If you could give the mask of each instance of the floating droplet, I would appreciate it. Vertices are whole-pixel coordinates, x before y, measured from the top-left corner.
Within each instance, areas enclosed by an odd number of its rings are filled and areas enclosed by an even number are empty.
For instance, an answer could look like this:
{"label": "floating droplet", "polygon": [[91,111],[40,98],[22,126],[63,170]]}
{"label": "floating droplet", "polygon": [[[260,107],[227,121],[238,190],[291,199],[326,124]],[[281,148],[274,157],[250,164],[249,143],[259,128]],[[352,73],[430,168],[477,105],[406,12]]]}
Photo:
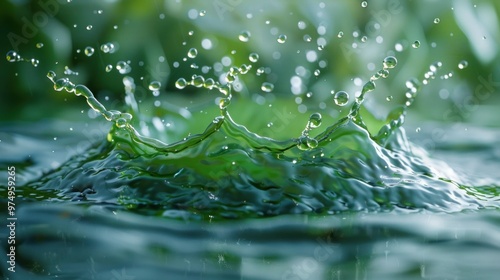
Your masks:
{"label": "floating droplet", "polygon": [[368,4],[367,1],[363,1],[362,0],[361,5],[363,8],[367,7]]}
{"label": "floating droplet", "polygon": [[459,62],[458,67],[459,69],[463,69],[467,67],[468,66],[468,62],[464,60],[463,60]]}
{"label": "floating droplet", "polygon": [[321,73],[322,72],[318,69],[316,69],[315,71],[314,69],[314,74],[316,77],[320,75]]}
{"label": "floating droplet", "polygon": [[319,113],[313,113],[309,118],[309,127],[312,128],[316,128],[320,126],[322,122],[322,115]]}
{"label": "floating droplet", "polygon": [[413,48],[419,48],[420,46],[420,41],[417,40],[413,42],[412,45]]}
{"label": "floating droplet", "polygon": [[392,96],[388,96],[385,98],[387,99],[385,100],[389,102],[393,100],[393,96],[391,95]]}
{"label": "floating droplet", "polygon": [[189,58],[196,58],[196,57],[198,53],[197,49],[195,48],[191,48],[189,49],[187,54]]}
{"label": "floating droplet", "polygon": [[182,89],[186,87],[188,84],[188,83],[184,78],[180,78],[176,81],[175,85],[178,89]]}
{"label": "floating droplet", "polygon": [[340,106],[344,106],[348,103],[349,99],[349,95],[347,92],[343,91],[339,91],[334,94],[334,101],[336,105]]}
{"label": "floating droplet", "polygon": [[100,48],[102,52],[107,53],[113,53],[115,49],[115,47],[113,43],[104,43],[106,44],[102,44]]}
{"label": "floating droplet", "polygon": [[158,81],[152,81],[149,85],[149,87],[148,85],[149,90],[154,91],[159,91],[161,87],[161,83]]}
{"label": "floating droplet", "polygon": [[94,53],[94,48],[90,47],[86,47],[84,51],[85,55],[89,57],[93,55]]}
{"label": "floating droplet", "polygon": [[363,36],[361,39],[362,42],[366,42],[367,40],[367,36]]}
{"label": "floating droplet", "polygon": [[93,26],[92,25],[88,25],[86,28],[87,30],[91,30]]}
{"label": "floating droplet", "polygon": [[242,64],[239,69],[238,68],[239,73],[243,74],[247,74],[248,72],[252,67],[251,65]]}
{"label": "floating droplet", "polygon": [[344,36],[344,32],[343,31],[339,31],[337,35],[338,38],[342,38]]}
{"label": "floating droplet", "polygon": [[248,42],[250,37],[251,37],[251,33],[248,31],[242,31],[238,37],[240,41],[244,42]]}
{"label": "floating droplet", "polygon": [[281,43],[282,44],[286,42],[287,38],[287,36],[283,34],[279,35],[277,39],[278,43]]}
{"label": "floating droplet", "polygon": [[130,66],[127,62],[123,61],[119,61],[116,65],[116,69],[118,70],[120,74],[126,74],[130,72],[131,71],[131,67]]}
{"label": "floating droplet", "polygon": [[204,77],[200,75],[195,75],[192,80],[192,85],[196,87],[202,87],[204,85],[205,81]]}
{"label": "floating droplet", "polygon": [[113,68],[114,67],[110,64],[109,64],[105,67],[105,71],[108,72],[110,72]]}
{"label": "floating droplet", "polygon": [[383,67],[387,69],[389,69],[394,68],[397,64],[397,59],[393,56],[387,56],[383,61]]}
{"label": "floating droplet", "polygon": [[435,18],[433,22],[436,24],[437,24],[441,21],[440,20],[439,18]]}
{"label": "floating droplet", "polygon": [[362,93],[366,93],[372,91],[376,88],[376,86],[375,82],[374,82],[370,80],[371,81],[369,81],[364,85],[362,89]]}
{"label": "floating droplet", "polygon": [[212,89],[215,85],[215,81],[211,78],[209,78],[205,80],[204,87],[208,89]]}
{"label": "floating droplet", "polygon": [[207,10],[200,10],[199,12],[199,16],[203,17],[204,16],[205,16],[207,12],[205,11]]}
{"label": "floating droplet", "polygon": [[256,53],[251,53],[249,56],[249,61],[253,63],[256,63],[259,59],[259,55]]}
{"label": "floating droplet", "polygon": [[19,54],[17,54],[17,52],[10,50],[12,51],[7,52],[6,57],[7,61],[11,62],[15,62],[20,60],[21,59]]}
{"label": "floating droplet", "polygon": [[37,43],[36,46],[37,48],[41,48],[45,45],[42,43]]}
{"label": "floating droplet", "polygon": [[274,87],[274,84],[267,82],[263,82],[261,86],[261,90],[265,92],[269,92],[273,91]]}

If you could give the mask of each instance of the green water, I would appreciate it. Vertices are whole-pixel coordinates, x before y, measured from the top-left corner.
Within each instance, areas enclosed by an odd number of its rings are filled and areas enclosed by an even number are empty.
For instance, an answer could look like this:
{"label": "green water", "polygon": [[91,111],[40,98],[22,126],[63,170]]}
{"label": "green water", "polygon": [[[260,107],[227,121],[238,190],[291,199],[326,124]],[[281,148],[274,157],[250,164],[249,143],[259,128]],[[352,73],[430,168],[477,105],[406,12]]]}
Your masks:
{"label": "green water", "polygon": [[[16,273],[3,264],[0,274],[4,279],[415,279],[495,279],[500,254],[498,176],[500,161],[498,128],[487,128],[487,120],[475,123],[425,123],[411,117],[413,108],[446,81],[457,79],[476,59],[461,56],[455,64],[445,59],[426,58],[422,68],[409,74],[407,66],[418,68],[411,55],[433,44],[416,35],[388,51],[370,33],[353,35],[355,44],[372,43],[363,53],[381,50],[371,68],[358,76],[347,75],[344,84],[328,73],[341,73],[349,67],[331,70],[315,58],[333,44],[324,38],[346,40],[351,28],[306,21],[306,17],[323,19],[326,3],[287,5],[278,1],[275,7],[304,8],[314,12],[296,10],[293,27],[302,31],[313,25],[318,35],[317,52],[300,45],[311,43],[311,35],[297,36],[286,28],[270,29],[272,39],[262,43],[266,47],[274,43],[285,59],[255,43],[260,31],[237,21],[232,51],[223,50],[225,37],[211,37],[210,44],[221,43],[222,64],[203,62],[213,49],[187,42],[201,30],[186,30],[181,55],[176,62],[189,67],[174,67],[167,80],[135,75],[138,66],[121,55],[111,64],[105,57],[122,53],[116,42],[99,43],[98,48],[86,44],[75,53],[89,60],[99,56],[100,63],[87,72],[75,65],[70,67],[27,56],[21,51],[7,51],[8,67],[31,67],[43,80],[42,91],[79,104],[58,110],[49,105],[43,119],[26,123],[12,119],[0,123],[0,167],[16,167]],[[218,33],[217,20],[241,13],[249,20],[260,15],[245,4],[212,2],[217,11],[195,10],[185,3],[188,20],[210,19],[201,26]],[[78,78],[93,72],[117,75],[105,85],[119,86],[121,93],[103,93]],[[365,1],[344,11],[370,10],[373,20],[392,10]],[[289,76],[285,70],[293,55],[304,52],[309,64],[299,64]],[[0,262],[8,263],[7,231],[3,228]],[[495,108],[480,105],[477,111],[495,120]],[[88,33],[99,28],[98,21],[81,24]],[[450,17],[426,19],[433,25],[442,26]],[[0,188],[7,190],[8,173],[0,174]],[[0,211],[3,222],[8,220],[7,205]],[[205,63],[212,65],[206,74],[197,70]],[[168,4],[172,11],[159,17],[174,17],[175,5]],[[1,198],[3,206],[11,199],[5,190]],[[40,105],[36,103],[24,111],[29,115]],[[274,20],[259,22],[263,31]],[[141,96],[141,84],[147,88],[149,97]],[[441,99],[452,87],[439,90]],[[490,76],[488,89],[498,85]],[[374,105],[373,98],[382,99],[381,106]],[[70,1],[64,9],[77,9]],[[175,97],[172,91],[179,91],[185,96]],[[103,13],[95,3],[95,15]],[[235,50],[242,44],[251,47]],[[51,66],[42,73],[43,64]],[[426,111],[418,117],[425,120]]]}

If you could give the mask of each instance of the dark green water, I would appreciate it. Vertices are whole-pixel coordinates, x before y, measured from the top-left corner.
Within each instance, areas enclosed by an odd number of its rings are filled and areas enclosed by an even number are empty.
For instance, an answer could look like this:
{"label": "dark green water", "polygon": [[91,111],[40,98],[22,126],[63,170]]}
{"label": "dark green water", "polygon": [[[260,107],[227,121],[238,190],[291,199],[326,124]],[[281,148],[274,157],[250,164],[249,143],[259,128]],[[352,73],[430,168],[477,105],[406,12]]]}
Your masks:
{"label": "dark green water", "polygon": [[[198,91],[211,95],[181,100],[197,109],[174,105],[175,99],[162,90],[160,97],[158,80],[148,84],[159,106],[146,98],[137,100],[139,85],[143,80],[126,71],[127,63],[115,66],[120,78],[109,82],[125,88],[116,100],[125,100],[125,106],[113,106],[112,102],[104,102],[96,89],[74,82],[78,77],[61,71],[37,72],[37,76],[50,78],[43,85],[49,93],[80,101],[91,120],[70,106],[62,114],[52,108],[37,122],[5,121],[0,124],[0,156],[1,220],[8,221],[7,167],[16,167],[16,256],[15,273],[8,270],[8,230],[1,226],[0,275],[3,279],[424,279],[496,279],[500,254],[499,175],[500,164],[499,131],[484,121],[473,123],[404,123],[421,96],[433,91],[432,84],[450,78],[440,67],[450,69],[448,61],[425,59],[425,70],[408,75],[409,56],[395,46],[396,52],[384,50],[364,80],[356,85],[360,91],[342,97],[343,91],[327,92],[328,105],[315,107],[305,101],[309,96],[293,93],[296,99],[279,95],[284,87],[280,83],[256,82],[259,75],[284,75],[286,66],[276,62],[271,73],[255,71],[261,62],[255,52],[245,56],[250,62],[233,67],[226,65],[223,71],[198,76],[197,65],[173,73],[169,90]],[[385,105],[388,116],[381,118],[369,98],[388,89],[387,103],[395,97],[401,102]],[[273,42],[284,46],[283,55],[295,54],[292,34],[277,33]],[[11,50],[6,60],[31,67],[31,59],[17,57]],[[289,121],[280,109],[288,114],[290,104],[297,106],[301,115]],[[237,31],[239,43],[253,42],[249,31]],[[477,111],[495,119],[496,109],[481,105]],[[260,87],[266,109],[249,93]],[[387,82],[405,80],[406,87],[388,87]],[[188,59],[195,59],[203,49],[187,51]],[[383,12],[375,5],[371,14],[378,21]],[[252,131],[259,123],[267,123],[268,130]],[[109,72],[102,61],[92,70]],[[165,119],[176,126],[166,133]],[[325,89],[320,79],[311,89]],[[420,42],[413,42],[412,49],[426,48]],[[220,27],[207,24],[206,28],[215,32]],[[312,18],[323,18],[319,12],[308,14]],[[459,69],[468,67],[460,57]],[[203,11],[188,16],[206,17]],[[239,13],[226,4],[226,12]],[[275,132],[280,121],[284,123],[280,132]],[[298,29],[304,30],[305,22],[298,22]],[[216,13],[212,12],[212,23],[217,23]],[[301,111],[303,103],[313,109]],[[371,37],[354,41],[377,40]],[[216,82],[217,76],[228,85]],[[365,52],[378,49],[372,45]],[[261,49],[260,56],[270,55]],[[498,85],[493,80],[488,88]],[[316,72],[311,65],[309,75]],[[294,85],[293,78],[285,83]]]}

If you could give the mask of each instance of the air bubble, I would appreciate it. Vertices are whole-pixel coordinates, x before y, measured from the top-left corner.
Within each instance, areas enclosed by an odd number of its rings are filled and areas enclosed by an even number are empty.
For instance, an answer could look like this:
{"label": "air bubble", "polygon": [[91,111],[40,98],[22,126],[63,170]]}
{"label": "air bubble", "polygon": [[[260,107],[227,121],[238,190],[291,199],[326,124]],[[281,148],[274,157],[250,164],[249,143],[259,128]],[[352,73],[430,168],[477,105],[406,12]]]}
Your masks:
{"label": "air bubble", "polygon": [[419,48],[421,43],[419,43],[421,42],[417,40],[413,42],[412,45],[413,48]]}
{"label": "air bubble", "polygon": [[111,64],[109,64],[105,67],[105,71],[108,72],[112,71],[113,67]]}
{"label": "air bubble", "polygon": [[205,11],[207,10],[200,10],[199,15],[201,17],[205,16],[207,12]]}
{"label": "air bubble", "polygon": [[274,84],[267,82],[263,82],[261,86],[261,90],[265,92],[269,92],[273,91],[274,87]]}
{"label": "air bubble", "polygon": [[277,39],[278,43],[281,43],[282,44],[286,42],[287,38],[287,36],[283,34],[279,35]]}
{"label": "air bubble", "polygon": [[251,37],[251,33],[248,31],[242,31],[238,37],[241,42],[248,42],[250,37]]}
{"label": "air bubble", "polygon": [[385,69],[389,69],[394,68],[397,64],[397,59],[393,56],[387,56],[383,61],[383,66]]}
{"label": "air bubble", "polygon": [[188,84],[188,83],[185,78],[180,78],[176,81],[175,85],[178,89],[182,89],[186,87]]}
{"label": "air bubble", "polygon": [[441,21],[440,20],[439,18],[435,18],[433,22],[436,24],[437,24]]}
{"label": "air bubble", "polygon": [[36,46],[36,48],[41,48],[45,45],[42,43],[37,43]]}
{"label": "air bubble", "polygon": [[94,53],[94,48],[90,47],[86,47],[84,51],[85,55],[89,57],[93,55]]}
{"label": "air bubble", "polygon": [[88,30],[90,30],[94,27],[92,25],[88,25],[86,28]]}
{"label": "air bubble", "polygon": [[342,38],[344,36],[344,32],[343,31],[339,31],[337,35],[338,38]]}
{"label": "air bubble", "polygon": [[196,58],[196,57],[198,53],[197,49],[195,48],[190,48],[187,54],[189,58]]}
{"label": "air bubble", "polygon": [[368,5],[367,1],[362,1],[361,4],[362,7],[364,8],[368,6]]}
{"label": "air bubble", "polygon": [[343,91],[339,91],[334,94],[334,101],[336,105],[340,106],[344,106],[348,103],[349,99],[349,95],[347,92]]}

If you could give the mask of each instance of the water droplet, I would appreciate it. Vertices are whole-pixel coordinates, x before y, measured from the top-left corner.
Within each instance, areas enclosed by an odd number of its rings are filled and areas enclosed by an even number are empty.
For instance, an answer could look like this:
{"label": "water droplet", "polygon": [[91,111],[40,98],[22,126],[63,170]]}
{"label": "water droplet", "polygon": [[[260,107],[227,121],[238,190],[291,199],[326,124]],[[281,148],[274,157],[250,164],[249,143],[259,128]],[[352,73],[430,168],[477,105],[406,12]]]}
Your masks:
{"label": "water droplet", "polygon": [[312,41],[312,37],[310,35],[306,34],[303,38],[305,42],[311,42]]}
{"label": "water droplet", "polygon": [[248,31],[242,31],[238,37],[241,42],[248,42],[250,37],[251,37],[251,33]]}
{"label": "water droplet", "polygon": [[412,47],[415,48],[419,48],[420,46],[420,41],[417,40],[413,42]]}
{"label": "water droplet", "polygon": [[239,73],[243,74],[247,74],[248,72],[252,67],[251,65],[242,64],[239,69],[238,68]]}
{"label": "water droplet", "polygon": [[12,51],[7,52],[6,57],[7,61],[11,62],[15,62],[20,60],[21,59],[19,54],[17,54],[17,52],[10,50]]}
{"label": "water droplet", "polygon": [[48,77],[52,82],[53,80],[56,76],[56,73],[53,71],[48,71],[47,75],[47,79]]}
{"label": "water droplet", "polygon": [[388,96],[385,98],[387,99],[385,100],[389,102],[393,100],[393,96],[391,95],[392,96]]}
{"label": "water droplet", "polygon": [[367,1],[363,1],[362,0],[361,5],[363,8],[367,7],[368,4]]}
{"label": "water droplet", "polygon": [[436,24],[437,24],[441,21],[440,20],[439,18],[435,18],[433,22]]}
{"label": "water droplet", "polygon": [[120,74],[126,74],[130,72],[132,70],[130,66],[127,62],[123,61],[118,61],[116,65],[116,69],[118,70]]}
{"label": "water droplet", "polygon": [[259,59],[259,55],[256,53],[251,53],[249,56],[249,61],[253,63],[256,63]]}
{"label": "water droplet", "polygon": [[225,79],[227,83],[231,84],[232,83],[236,80],[236,75],[232,74],[234,73],[229,72],[227,73],[226,74]]}
{"label": "water droplet", "polygon": [[182,89],[186,87],[188,84],[188,83],[184,78],[180,78],[176,81],[175,85],[178,89]]}
{"label": "water droplet", "polygon": [[320,126],[322,122],[322,115],[319,113],[313,113],[309,118],[309,127],[312,128],[316,128]]}
{"label": "water droplet", "polygon": [[366,42],[367,40],[367,36],[363,36],[361,39],[362,42]]}
{"label": "water droplet", "polygon": [[344,36],[344,32],[343,31],[339,31],[337,35],[338,38],[342,38]]}
{"label": "water droplet", "polygon": [[459,62],[458,67],[459,69],[463,69],[467,67],[468,66],[468,62],[464,60],[463,60]]}
{"label": "water droplet", "polygon": [[105,67],[105,71],[108,72],[110,72],[113,68],[114,67],[110,64],[109,64]]}
{"label": "water droplet", "polygon": [[298,28],[302,30],[306,28],[307,26],[307,24],[303,21],[299,21],[298,24]]}
{"label": "water droplet", "polygon": [[418,134],[421,130],[421,128],[419,127],[418,128],[417,126],[416,131]]}
{"label": "water droplet", "polygon": [[228,98],[221,98],[219,102],[219,108],[222,110],[226,108],[227,108],[227,105],[228,107],[230,103],[230,99]]}
{"label": "water droplet", "polygon": [[207,78],[204,84],[204,87],[210,90],[213,89],[214,85],[215,87],[215,82],[212,78],[208,78],[208,80]]}
{"label": "water droplet", "polygon": [[362,93],[366,93],[372,91],[376,88],[376,86],[375,82],[374,82],[370,80],[371,81],[369,81],[364,85],[362,89]]}
{"label": "water droplet", "polygon": [[397,59],[393,56],[387,56],[383,61],[383,67],[387,69],[389,69],[394,68],[397,64]]}
{"label": "water droplet", "polygon": [[273,91],[274,87],[274,84],[267,82],[263,82],[261,86],[261,90],[265,92],[269,92]]}
{"label": "water droplet", "polygon": [[348,103],[349,99],[349,95],[347,92],[343,91],[339,91],[334,94],[334,101],[336,105],[340,106],[344,106]]}
{"label": "water droplet", "polygon": [[94,53],[94,48],[90,47],[86,47],[84,51],[85,55],[89,57],[93,55]]}
{"label": "water droplet", "polygon": [[317,147],[318,146],[318,142],[317,140],[313,138],[307,137],[306,141],[306,145],[307,143],[308,148],[313,149]]}
{"label": "water droplet", "polygon": [[41,48],[45,45],[42,43],[37,43],[36,46],[36,48]]}
{"label": "water droplet", "polygon": [[199,16],[203,17],[204,16],[205,16],[207,12],[205,11],[207,10],[200,10],[199,12]]}
{"label": "water droplet", "polygon": [[113,43],[104,43],[106,44],[102,44],[100,48],[102,52],[107,53],[113,53],[115,49],[115,47]]}
{"label": "water droplet", "polygon": [[192,85],[196,87],[203,87],[203,86],[205,82],[205,80],[203,76],[199,75],[195,75],[192,80]]}
{"label": "water droplet", "polygon": [[187,56],[190,58],[196,58],[196,57],[198,53],[197,49],[195,48],[190,48],[188,51]]}
{"label": "water droplet", "polygon": [[91,25],[90,25],[86,26],[87,31],[88,30],[91,30],[93,26]]}
{"label": "water droplet", "polygon": [[152,81],[149,85],[149,87],[148,85],[149,90],[154,91],[159,91],[161,87],[161,83],[158,81]]}
{"label": "water droplet", "polygon": [[322,72],[318,69],[317,68],[314,72],[314,74],[316,77],[320,75],[321,73]]}
{"label": "water droplet", "polygon": [[287,36],[283,34],[279,35],[277,39],[278,43],[281,43],[282,44],[286,42],[287,38]]}

